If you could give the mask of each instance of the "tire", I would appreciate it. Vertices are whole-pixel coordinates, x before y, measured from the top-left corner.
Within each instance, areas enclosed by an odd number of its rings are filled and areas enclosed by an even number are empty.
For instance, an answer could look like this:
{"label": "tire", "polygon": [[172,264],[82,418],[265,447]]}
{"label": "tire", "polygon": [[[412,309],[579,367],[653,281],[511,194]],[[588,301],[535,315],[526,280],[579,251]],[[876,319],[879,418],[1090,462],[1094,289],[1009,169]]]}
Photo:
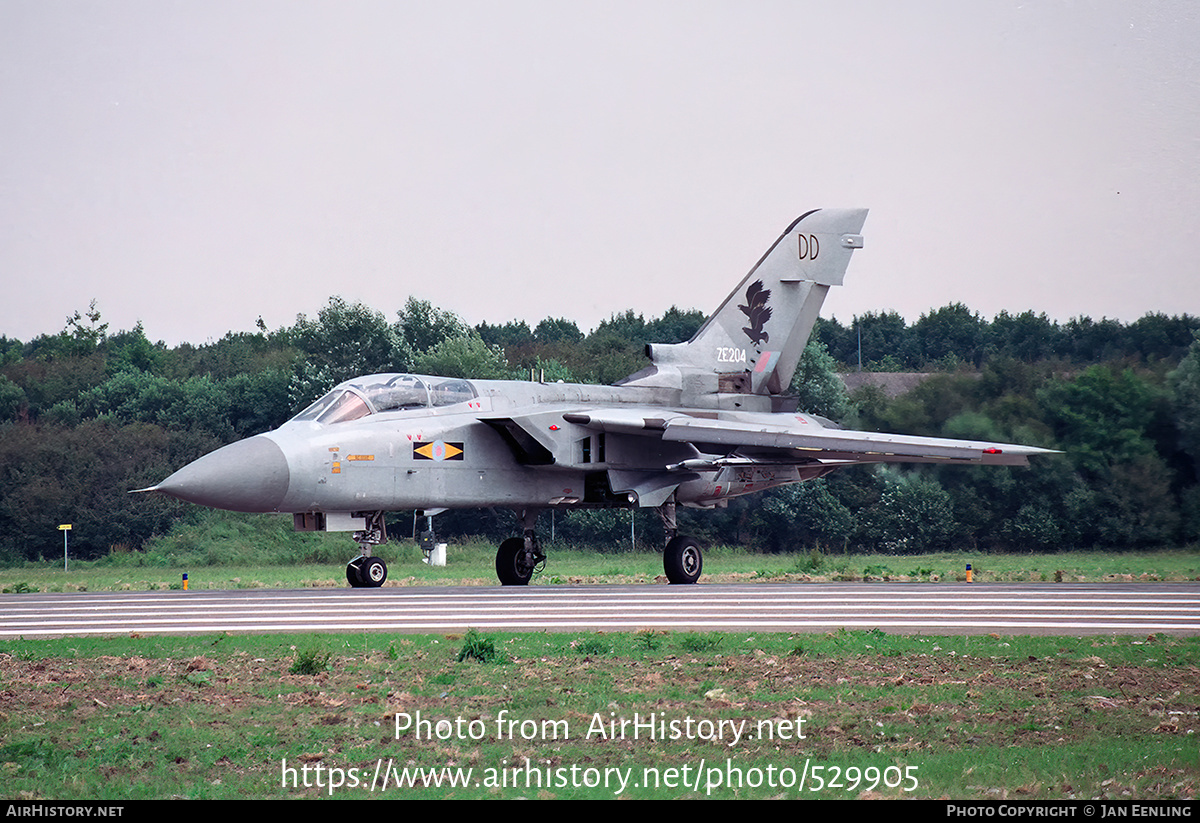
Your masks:
{"label": "tire", "polygon": [[365,585],[362,575],[362,566],[364,558],[359,557],[347,563],[346,572],[347,581],[352,588],[359,588]]}
{"label": "tire", "polygon": [[524,538],[511,538],[502,542],[498,549],[496,557],[496,571],[500,584],[507,586],[521,586],[529,584],[534,569],[523,562],[525,546]]}
{"label": "tire", "polygon": [[387,570],[385,562],[381,558],[375,557],[370,557],[365,560],[362,569],[362,574],[363,584],[367,587],[381,587],[387,578]]}
{"label": "tire", "polygon": [[664,553],[664,569],[669,582],[673,584],[695,584],[702,573],[702,553],[699,545],[693,538],[680,536],[669,541]]}

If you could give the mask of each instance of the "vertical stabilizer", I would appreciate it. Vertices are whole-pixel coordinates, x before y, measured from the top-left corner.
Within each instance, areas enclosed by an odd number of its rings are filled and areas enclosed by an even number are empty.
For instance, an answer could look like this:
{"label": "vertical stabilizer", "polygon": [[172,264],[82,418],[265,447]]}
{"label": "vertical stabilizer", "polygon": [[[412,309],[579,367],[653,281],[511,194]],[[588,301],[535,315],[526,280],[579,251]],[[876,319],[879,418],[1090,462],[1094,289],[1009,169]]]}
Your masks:
{"label": "vertical stabilizer", "polygon": [[[677,370],[686,387],[688,373],[716,375],[715,385],[717,393],[778,394],[787,391],[829,287],[841,284],[853,250],[863,246],[861,231],[867,215],[867,209],[824,209],[807,212],[791,224],[688,343],[673,345],[652,344],[648,349],[651,359],[661,369]],[[630,383],[641,382],[631,375]]]}

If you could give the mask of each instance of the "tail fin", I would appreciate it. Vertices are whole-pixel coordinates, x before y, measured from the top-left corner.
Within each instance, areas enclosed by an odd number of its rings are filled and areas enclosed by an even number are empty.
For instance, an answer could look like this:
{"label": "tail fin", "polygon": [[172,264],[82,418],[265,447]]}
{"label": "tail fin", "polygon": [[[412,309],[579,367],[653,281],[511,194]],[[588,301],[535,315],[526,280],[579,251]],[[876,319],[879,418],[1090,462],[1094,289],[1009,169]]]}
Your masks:
{"label": "tail fin", "polygon": [[[830,209],[809,211],[792,223],[688,343],[671,345],[652,344],[647,351],[658,370],[679,370],[682,389],[687,389],[687,375],[716,375],[714,383],[713,393],[778,394],[787,390],[830,285],[841,285],[853,250],[862,247],[861,230],[867,215],[867,209]],[[635,374],[622,382],[630,384],[642,383]]]}

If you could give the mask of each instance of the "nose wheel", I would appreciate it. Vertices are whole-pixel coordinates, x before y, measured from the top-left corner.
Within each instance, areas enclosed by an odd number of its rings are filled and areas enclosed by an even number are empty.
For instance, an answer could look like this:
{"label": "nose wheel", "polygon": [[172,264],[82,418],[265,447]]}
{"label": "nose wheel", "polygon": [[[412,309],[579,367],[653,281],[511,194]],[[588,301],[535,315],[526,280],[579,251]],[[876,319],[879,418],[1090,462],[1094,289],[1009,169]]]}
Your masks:
{"label": "nose wheel", "polygon": [[382,586],[387,578],[387,569],[386,564],[381,558],[364,556],[354,559],[347,564],[346,572],[347,580],[350,586],[355,588],[368,587],[373,588]]}
{"label": "nose wheel", "polygon": [[365,514],[365,529],[353,533],[354,540],[359,544],[360,556],[347,563],[346,573],[347,581],[352,588],[368,587],[373,588],[382,586],[388,577],[386,563],[380,558],[371,556],[372,546],[388,543],[384,513],[380,511]]}

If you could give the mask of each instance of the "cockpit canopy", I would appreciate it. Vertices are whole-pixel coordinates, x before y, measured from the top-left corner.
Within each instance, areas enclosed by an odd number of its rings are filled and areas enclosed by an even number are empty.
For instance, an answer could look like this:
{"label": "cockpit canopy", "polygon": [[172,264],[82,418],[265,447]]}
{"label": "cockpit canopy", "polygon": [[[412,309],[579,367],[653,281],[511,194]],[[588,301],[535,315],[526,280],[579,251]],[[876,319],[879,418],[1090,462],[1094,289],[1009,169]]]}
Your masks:
{"label": "cockpit canopy", "polygon": [[468,401],[478,396],[474,386],[467,380],[404,374],[377,374],[358,378],[342,383],[293,418],[292,421],[313,421],[327,425],[358,419],[376,413],[449,406]]}

